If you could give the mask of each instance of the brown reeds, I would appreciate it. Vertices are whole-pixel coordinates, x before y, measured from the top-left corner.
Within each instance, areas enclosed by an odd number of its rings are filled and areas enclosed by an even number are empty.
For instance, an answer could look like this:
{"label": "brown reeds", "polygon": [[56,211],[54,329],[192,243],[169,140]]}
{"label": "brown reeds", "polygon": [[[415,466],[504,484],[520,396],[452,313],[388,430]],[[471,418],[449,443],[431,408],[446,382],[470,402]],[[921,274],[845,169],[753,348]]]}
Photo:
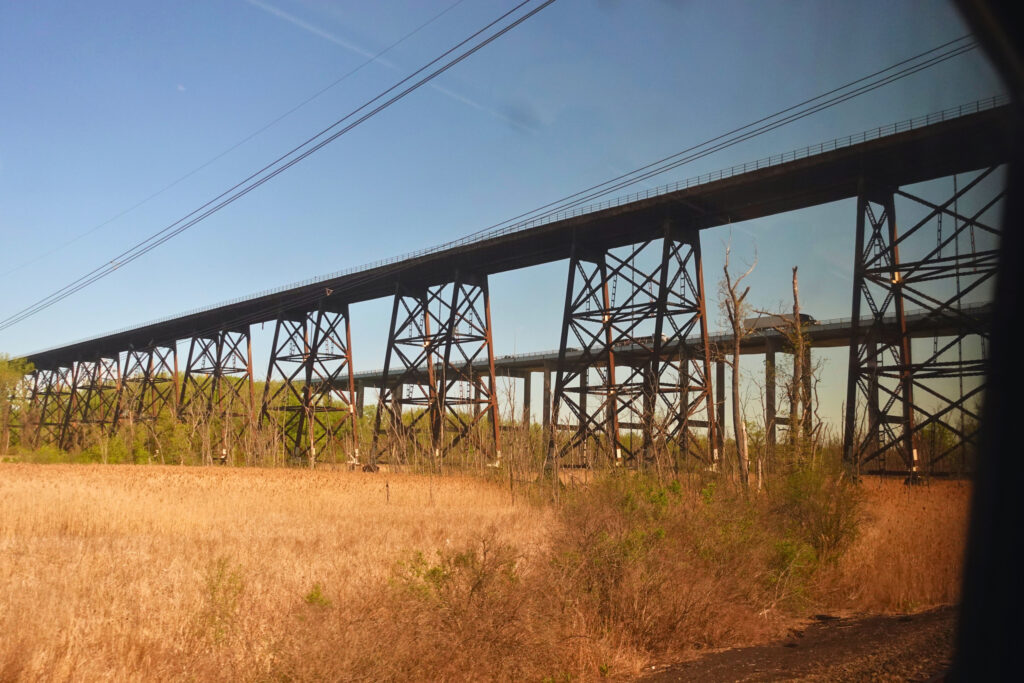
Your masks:
{"label": "brown reeds", "polygon": [[971,485],[964,481],[932,481],[926,485],[907,486],[898,478],[864,477],[862,487],[864,498],[864,519],[856,541],[822,580],[823,588],[831,591],[825,602],[837,608],[868,612],[902,613],[922,610],[939,605],[955,603],[959,600]]}
{"label": "brown reeds", "polygon": [[0,477],[0,680],[573,680],[635,674],[646,663],[687,657],[706,649],[760,642],[814,609],[859,611],[919,608],[955,599],[967,487],[954,484],[914,487],[868,482],[855,487],[829,473],[772,481],[763,495],[741,491],[722,475],[697,472],[671,482],[633,472],[591,474],[586,484],[531,481],[527,461],[506,456],[504,470],[484,469],[485,477],[351,472],[346,469],[255,469],[207,467],[2,464]]}

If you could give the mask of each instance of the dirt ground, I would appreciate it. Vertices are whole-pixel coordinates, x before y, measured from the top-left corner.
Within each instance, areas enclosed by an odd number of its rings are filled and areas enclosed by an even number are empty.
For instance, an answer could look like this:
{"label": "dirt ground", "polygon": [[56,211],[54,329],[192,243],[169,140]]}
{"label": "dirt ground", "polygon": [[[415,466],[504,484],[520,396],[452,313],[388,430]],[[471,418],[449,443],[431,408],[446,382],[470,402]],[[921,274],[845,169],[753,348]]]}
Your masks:
{"label": "dirt ground", "polygon": [[821,615],[802,629],[794,629],[786,639],[771,645],[733,649],[709,654],[692,661],[669,665],[642,677],[643,683],[666,683],[678,681],[764,681],[779,680],[876,681],[929,681],[940,677],[950,667],[956,618],[956,608],[948,606],[917,614],[901,616],[876,616],[842,619]]}

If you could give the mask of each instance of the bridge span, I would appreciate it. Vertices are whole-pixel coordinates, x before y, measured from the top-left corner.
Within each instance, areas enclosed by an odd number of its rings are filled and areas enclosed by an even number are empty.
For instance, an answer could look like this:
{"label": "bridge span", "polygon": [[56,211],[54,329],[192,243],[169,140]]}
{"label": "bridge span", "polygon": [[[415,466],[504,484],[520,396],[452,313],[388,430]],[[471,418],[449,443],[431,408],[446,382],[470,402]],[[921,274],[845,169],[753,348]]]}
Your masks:
{"label": "bridge span", "polygon": [[[388,296],[394,299],[370,460],[387,451],[386,440],[420,429],[425,450],[440,456],[467,438],[494,456],[501,455],[495,377],[502,360],[493,356],[488,275],[561,260],[569,262],[559,351],[544,359],[553,379],[549,456],[553,458],[583,447],[638,461],[668,443],[712,462],[724,448],[721,409],[712,392],[713,339],[708,334],[699,230],[856,197],[853,319],[837,340],[851,348],[844,450],[850,462],[868,463],[894,451],[912,471],[919,467],[916,444],[924,427],[943,423],[964,442],[974,438],[955,424],[954,415],[973,417],[979,388],[957,398],[938,388],[934,380],[983,376],[985,358],[962,356],[967,338],[987,338],[988,318],[967,304],[995,275],[996,247],[950,253],[967,231],[997,237],[1001,228],[984,217],[1004,194],[980,200],[983,210],[967,216],[958,208],[1004,161],[1015,131],[1010,107],[994,99],[742,166],[685,183],[495,231],[414,254],[28,355],[34,366],[26,434],[67,447],[83,424],[113,430],[128,414],[143,420],[165,409],[234,418],[242,431],[256,421],[282,430],[293,454],[304,455],[341,438],[352,453],[359,453],[356,424],[357,376],[352,371],[349,304]],[[275,330],[263,396],[256,397],[249,326],[273,321]],[[938,205],[908,192],[907,185],[967,173],[975,176]],[[930,334],[944,333],[943,348],[914,359],[909,341],[920,331],[906,309],[919,308]],[[896,230],[895,198],[921,207],[926,218]],[[407,407],[418,408],[410,426],[401,416]],[[622,439],[622,431],[642,431],[643,439]],[[956,281],[956,295],[935,289]],[[867,404],[865,424],[857,422],[861,404]],[[178,343],[189,346],[181,368]]]}

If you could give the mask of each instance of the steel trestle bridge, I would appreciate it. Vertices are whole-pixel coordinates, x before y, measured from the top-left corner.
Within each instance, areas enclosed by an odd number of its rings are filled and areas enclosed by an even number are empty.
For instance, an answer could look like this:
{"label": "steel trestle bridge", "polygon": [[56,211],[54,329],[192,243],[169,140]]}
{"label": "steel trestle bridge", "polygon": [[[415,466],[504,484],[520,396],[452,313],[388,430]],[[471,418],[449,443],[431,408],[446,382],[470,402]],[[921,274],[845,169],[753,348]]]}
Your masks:
{"label": "steel trestle bridge", "polygon": [[[396,259],[28,355],[36,370],[26,379],[30,405],[21,425],[26,438],[69,447],[86,424],[110,431],[127,419],[149,420],[162,410],[234,419],[237,431],[260,422],[278,427],[293,455],[304,458],[335,443],[359,458],[356,423],[365,385],[380,388],[372,442],[364,459],[370,465],[389,450],[389,439],[413,434],[428,452],[440,457],[465,440],[499,458],[501,437],[496,380],[500,368],[512,375],[516,364],[494,357],[488,276],[567,258],[568,262],[559,350],[518,369],[541,368],[551,389],[544,411],[551,459],[581,452],[640,463],[666,444],[713,464],[723,446],[723,368],[708,330],[699,230],[852,198],[857,200],[851,320],[832,330],[829,343],[850,346],[843,453],[849,462],[868,467],[895,455],[909,472],[934,465],[974,439],[963,419],[975,420],[984,381],[990,309],[971,305],[994,279],[1000,227],[985,219],[1005,193],[987,180],[1006,159],[1015,132],[1013,115],[1002,100],[992,99],[647,192],[499,230]],[[384,368],[372,376],[353,373],[350,304],[386,297],[393,301]],[[261,396],[255,391],[250,326],[267,321],[275,324],[267,377]],[[955,435],[958,443],[921,464],[917,448],[926,427],[941,424]],[[970,173],[947,200],[938,203],[913,194],[908,185]],[[769,333],[747,338],[745,351],[765,353],[769,368],[786,343]],[[896,199],[917,207],[897,230]],[[934,348],[924,353],[910,341],[934,335]],[[240,436],[224,432],[223,447],[235,447]]]}

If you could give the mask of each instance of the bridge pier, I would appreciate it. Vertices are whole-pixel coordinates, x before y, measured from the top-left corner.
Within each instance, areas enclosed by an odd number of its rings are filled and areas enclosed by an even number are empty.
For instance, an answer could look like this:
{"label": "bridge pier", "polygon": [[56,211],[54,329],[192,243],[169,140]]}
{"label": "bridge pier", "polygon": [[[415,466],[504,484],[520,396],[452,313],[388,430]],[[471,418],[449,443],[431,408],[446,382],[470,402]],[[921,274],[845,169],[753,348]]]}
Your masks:
{"label": "bridge pier", "polygon": [[777,441],[776,424],[777,420],[776,407],[776,383],[777,379],[775,355],[778,349],[778,344],[773,338],[766,338],[765,343],[765,425],[766,457],[770,460],[774,455]]}
{"label": "bridge pier", "polygon": [[351,329],[348,303],[334,302],[327,295],[313,311],[292,311],[279,314],[276,322],[260,417],[261,425],[271,420],[284,435],[290,457],[315,463],[318,457],[333,450],[336,446],[344,426],[348,426],[347,442],[343,447],[349,460],[359,460],[356,389],[352,372]]}
{"label": "bridge pier", "polygon": [[126,415],[132,420],[152,421],[156,419],[163,410],[170,409],[176,416],[179,391],[179,381],[176,343],[172,341],[136,349],[129,349],[126,353],[122,383],[122,395],[120,399],[116,423]]}
{"label": "bridge pier", "polygon": [[33,440],[34,445],[42,442],[61,447],[64,442],[65,417],[69,411],[73,393],[73,364],[68,366],[58,366],[52,369],[37,369],[31,403],[36,422]]}
{"label": "bridge pier", "polygon": [[551,382],[552,374],[552,369],[546,365],[543,372],[543,381],[542,392],[544,401],[542,411],[542,427],[547,431],[551,426],[552,394],[552,386]]}
{"label": "bridge pier", "polygon": [[719,358],[716,362],[716,375],[715,382],[716,398],[715,402],[716,408],[716,426],[714,440],[715,446],[712,456],[712,468],[717,469],[721,458],[725,456],[725,430],[726,400],[725,361]]}
{"label": "bridge pier", "polygon": [[[500,459],[500,440],[488,282],[487,277],[456,270],[450,283],[436,285],[415,285],[399,283],[396,288],[375,426],[372,459],[375,464],[383,449],[382,437],[398,443],[391,451],[417,450],[436,460],[467,439],[496,459]],[[473,370],[474,362],[487,359],[487,371],[482,376]],[[402,418],[404,406],[411,406],[415,411],[406,425]],[[488,424],[488,437],[480,436],[478,425]],[[428,436],[425,441],[418,436],[425,425]]]}
{"label": "bridge pier", "polygon": [[523,389],[524,393],[522,422],[525,427],[529,428],[531,421],[531,402],[532,380],[532,372],[528,370],[523,374]]}
{"label": "bridge pier", "polygon": [[224,462],[245,435],[253,419],[254,393],[250,328],[246,326],[224,329],[191,337],[188,356],[178,403],[179,417],[211,421],[213,427],[220,427],[219,432],[211,436],[209,457]]}
{"label": "bridge pier", "polygon": [[77,362],[75,392],[76,396],[72,404],[71,424],[73,429],[78,430],[84,425],[92,424],[97,425],[103,433],[115,430],[122,384],[121,379],[119,354],[111,356],[101,356],[93,360]]}
{"label": "bridge pier", "polygon": [[[976,446],[981,397],[985,384],[989,323],[970,309],[971,293],[991,284],[995,276],[1001,230],[988,222],[987,215],[996,216],[1006,188],[990,188],[994,167],[978,172],[962,187],[954,175],[952,196],[939,205],[899,188],[873,185],[862,179],[858,195],[851,336],[844,435],[844,457],[851,467],[889,469],[888,454],[896,453],[898,465],[915,477],[956,453],[966,459],[968,446]],[[923,309],[931,324],[947,332],[935,336],[932,349],[912,348],[906,313],[907,304]],[[899,197],[925,216],[903,231],[897,231],[895,198]],[[868,404],[864,429],[858,422],[859,402]],[[862,302],[870,310],[870,323],[864,327],[860,320]],[[919,451],[926,440],[930,446],[926,462]],[[961,201],[976,210],[969,214],[960,210]],[[965,378],[974,385],[965,388]]]}
{"label": "bridge pier", "polygon": [[[714,416],[710,382],[710,362],[699,239],[696,229],[685,230],[666,220],[653,235],[618,252],[608,248],[595,249],[575,238],[572,246],[554,393],[554,415],[549,430],[549,459],[573,452],[582,453],[585,465],[591,450],[614,461],[649,461],[671,448],[708,460],[714,433]],[[692,428],[707,428],[709,444],[699,444]],[[697,331],[701,338],[700,348],[687,347],[686,338]],[[568,411],[568,422],[559,423],[559,410]],[[569,432],[566,440],[556,439],[558,430]],[[644,264],[655,259],[654,268]]]}

